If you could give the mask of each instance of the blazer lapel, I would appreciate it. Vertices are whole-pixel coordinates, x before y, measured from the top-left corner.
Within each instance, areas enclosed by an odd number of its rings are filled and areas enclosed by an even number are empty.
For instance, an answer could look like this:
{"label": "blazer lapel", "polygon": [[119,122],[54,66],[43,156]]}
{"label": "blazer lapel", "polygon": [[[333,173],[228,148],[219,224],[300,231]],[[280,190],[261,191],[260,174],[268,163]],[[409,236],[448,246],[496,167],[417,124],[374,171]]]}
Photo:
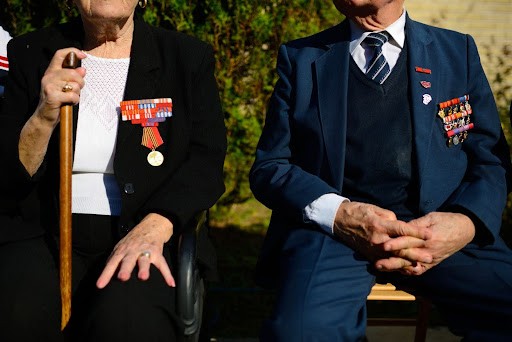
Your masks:
{"label": "blazer lapel", "polygon": [[[158,50],[149,26],[145,23],[139,20],[135,20],[134,34],[130,59],[130,64],[127,79],[124,98],[126,100],[147,99],[154,98],[160,78],[158,76],[161,64],[160,54]],[[119,147],[127,137],[136,132],[141,132],[140,125],[135,125],[127,121],[120,121],[117,142]]]}
{"label": "blazer lapel", "polygon": [[348,20],[339,25],[340,30],[335,30],[334,33],[339,35],[337,42],[327,45],[328,49],[323,55],[316,59],[313,66],[316,77],[316,87],[318,99],[319,116],[329,165],[336,188],[341,189],[343,177],[343,169],[345,156],[347,104],[348,80],[348,69],[350,57],[349,46],[349,29]]}
{"label": "blazer lapel", "polygon": [[420,192],[420,202],[424,192],[426,183],[428,183],[428,164],[431,147],[431,142],[436,114],[436,106],[440,87],[439,76],[440,71],[431,47],[432,40],[426,27],[415,22],[407,18],[406,25],[406,41],[408,45],[408,50],[409,84],[410,88],[413,131],[416,156],[417,161]]}

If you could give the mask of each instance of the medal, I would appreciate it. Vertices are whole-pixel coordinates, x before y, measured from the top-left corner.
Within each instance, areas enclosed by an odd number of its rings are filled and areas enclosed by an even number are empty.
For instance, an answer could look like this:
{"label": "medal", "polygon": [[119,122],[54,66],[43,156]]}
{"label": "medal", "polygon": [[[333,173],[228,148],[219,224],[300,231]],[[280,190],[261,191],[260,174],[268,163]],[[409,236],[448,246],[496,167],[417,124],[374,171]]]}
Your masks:
{"label": "medal", "polygon": [[159,147],[159,146],[163,144],[163,140],[156,126],[149,127],[143,127],[143,135],[141,145],[151,149],[152,151],[148,154],[147,159],[149,164],[153,166],[158,166],[162,165],[164,158],[161,152],[155,150]]}
{"label": "medal", "polygon": [[172,99],[168,98],[161,98],[159,99],[152,99],[136,100],[122,101],[120,105],[122,120],[129,121],[133,124],[140,124],[143,130],[142,135],[141,145],[151,150],[147,157],[147,162],[152,166],[158,166],[162,165],[164,161],[164,157],[162,153],[155,150],[164,143],[158,129],[159,122],[164,122],[167,118],[172,116]]}
{"label": "medal", "polygon": [[453,145],[458,145],[460,141],[459,137],[456,135],[452,138],[452,141]]}
{"label": "medal", "polygon": [[447,139],[447,144],[449,147],[458,145],[464,141],[468,136],[468,131],[474,128],[474,123],[471,122],[472,109],[469,103],[469,95],[464,95],[464,96],[452,99],[438,104],[439,109],[438,116],[441,118]]}
{"label": "medal", "polygon": [[152,166],[159,166],[163,164],[164,158],[161,152],[154,150],[148,154],[147,159],[148,163]]}

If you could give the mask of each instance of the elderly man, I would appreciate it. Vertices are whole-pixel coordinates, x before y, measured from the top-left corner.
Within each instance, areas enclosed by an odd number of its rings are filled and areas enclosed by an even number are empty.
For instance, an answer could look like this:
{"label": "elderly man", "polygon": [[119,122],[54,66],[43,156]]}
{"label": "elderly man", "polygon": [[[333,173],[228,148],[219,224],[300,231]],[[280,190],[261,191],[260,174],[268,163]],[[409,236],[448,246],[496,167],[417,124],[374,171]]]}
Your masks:
{"label": "elderly man", "polygon": [[368,0],[350,1],[334,0],[337,9],[347,17],[341,24],[312,36],[287,43],[280,48],[277,66],[279,74],[250,177],[252,190],[260,201],[274,211],[258,264],[257,277],[261,285],[278,287],[278,296],[272,316],[263,324],[261,341],[358,341],[364,339],[366,324],[365,300],[377,276],[431,298],[444,315],[452,331],[470,341],[512,341],[512,253],[499,236],[501,217],[507,195],[505,163],[508,147],[500,137],[501,127],[492,94],[480,63],[475,43],[470,36],[421,24],[410,19],[404,8],[404,0]]}

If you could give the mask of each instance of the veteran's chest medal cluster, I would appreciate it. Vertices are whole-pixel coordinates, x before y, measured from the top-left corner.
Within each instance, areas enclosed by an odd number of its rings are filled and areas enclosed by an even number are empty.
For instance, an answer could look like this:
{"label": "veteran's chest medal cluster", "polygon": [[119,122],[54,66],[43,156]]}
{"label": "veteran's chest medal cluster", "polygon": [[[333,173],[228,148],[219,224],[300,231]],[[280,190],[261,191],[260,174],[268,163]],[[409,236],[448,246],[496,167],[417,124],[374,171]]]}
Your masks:
{"label": "veteran's chest medal cluster", "polygon": [[163,121],[172,116],[172,98],[161,98],[157,99],[149,99],[122,101],[120,105],[122,121],[131,121],[132,124],[141,124],[143,131],[141,144],[151,150],[148,154],[147,159],[148,163],[152,166],[161,166],[164,160],[163,154],[156,149],[164,143],[164,142],[158,130],[158,124]]}
{"label": "veteran's chest medal cluster", "polygon": [[456,98],[440,103],[438,115],[442,120],[447,139],[447,145],[451,147],[460,144],[467,138],[469,130],[474,128],[474,123],[471,122],[472,113],[472,109],[469,103],[469,95],[464,95],[464,96]]}

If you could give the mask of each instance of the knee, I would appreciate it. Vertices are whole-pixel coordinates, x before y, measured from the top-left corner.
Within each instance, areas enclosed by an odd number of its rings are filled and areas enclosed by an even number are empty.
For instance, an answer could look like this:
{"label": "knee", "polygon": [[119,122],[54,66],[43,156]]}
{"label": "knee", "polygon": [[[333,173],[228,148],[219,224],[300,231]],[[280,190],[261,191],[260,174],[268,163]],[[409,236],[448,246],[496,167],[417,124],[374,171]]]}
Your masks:
{"label": "knee", "polygon": [[302,337],[302,331],[303,327],[300,325],[299,320],[291,319],[292,320],[287,319],[271,318],[264,321],[260,333],[260,341],[265,342],[279,342],[296,341],[300,341],[304,340]]}
{"label": "knee", "polygon": [[263,323],[260,333],[260,340],[266,342],[283,341],[281,342],[296,341],[332,342],[345,341],[356,341],[364,339],[366,330],[366,310],[364,305],[358,305],[354,302],[349,308],[343,305],[329,305],[325,303],[321,305],[304,305],[303,307],[293,306],[284,309],[277,307],[272,316]]}
{"label": "knee", "polygon": [[98,291],[86,313],[82,328],[87,341],[106,341],[137,340],[170,341],[174,339],[176,329],[173,318],[175,314],[169,298],[164,298],[144,289],[146,284],[134,278],[126,283],[115,280],[104,289]]}
{"label": "knee", "polygon": [[355,341],[365,340],[365,323],[363,322],[354,326],[343,322],[339,322],[332,324],[325,324],[325,322],[318,322],[318,319],[312,320],[301,320],[304,324],[299,326],[299,321],[295,320],[290,320],[282,321],[270,319],[263,323],[260,333],[260,340],[263,342],[281,342],[296,341],[319,342],[332,342]]}
{"label": "knee", "polygon": [[[3,337],[13,332],[17,336],[42,336],[50,334],[56,334],[60,332],[60,297],[58,283],[58,278],[53,260],[42,244],[37,240],[3,245],[0,254],[0,267],[4,276],[0,281],[0,329]],[[34,337],[30,339],[17,338],[16,340],[47,340]]]}
{"label": "knee", "polygon": [[58,292],[53,294],[48,292],[43,291],[35,286],[29,289],[25,286],[18,286],[15,291],[11,289],[8,293],[0,290],[0,315],[0,329],[2,336],[2,341],[58,341],[60,334],[60,304]]}

